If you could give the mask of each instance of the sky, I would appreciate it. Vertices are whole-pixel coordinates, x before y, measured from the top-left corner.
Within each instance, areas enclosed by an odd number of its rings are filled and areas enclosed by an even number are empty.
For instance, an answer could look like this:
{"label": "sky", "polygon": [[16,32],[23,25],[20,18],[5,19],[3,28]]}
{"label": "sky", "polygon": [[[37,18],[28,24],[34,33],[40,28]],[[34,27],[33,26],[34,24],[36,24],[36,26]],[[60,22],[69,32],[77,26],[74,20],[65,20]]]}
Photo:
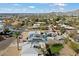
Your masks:
{"label": "sky", "polygon": [[65,12],[74,10],[79,9],[79,3],[0,3],[0,13],[43,13],[56,12],[61,12],[59,11],[64,12]]}

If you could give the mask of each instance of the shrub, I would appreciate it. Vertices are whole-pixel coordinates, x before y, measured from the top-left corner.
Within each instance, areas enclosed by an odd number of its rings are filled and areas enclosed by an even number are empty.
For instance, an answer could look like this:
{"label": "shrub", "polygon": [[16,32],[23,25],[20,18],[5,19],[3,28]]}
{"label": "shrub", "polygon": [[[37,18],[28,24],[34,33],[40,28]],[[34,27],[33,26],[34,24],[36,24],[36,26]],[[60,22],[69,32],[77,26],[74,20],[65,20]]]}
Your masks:
{"label": "shrub", "polygon": [[56,44],[52,45],[49,47],[51,51],[51,53],[59,54],[59,52],[63,47],[63,45],[61,44]]}
{"label": "shrub", "polygon": [[61,44],[54,44],[52,45],[46,45],[47,47],[48,54],[47,55],[51,56],[52,55],[56,55],[54,56],[59,55],[59,51],[63,48],[63,45]]}

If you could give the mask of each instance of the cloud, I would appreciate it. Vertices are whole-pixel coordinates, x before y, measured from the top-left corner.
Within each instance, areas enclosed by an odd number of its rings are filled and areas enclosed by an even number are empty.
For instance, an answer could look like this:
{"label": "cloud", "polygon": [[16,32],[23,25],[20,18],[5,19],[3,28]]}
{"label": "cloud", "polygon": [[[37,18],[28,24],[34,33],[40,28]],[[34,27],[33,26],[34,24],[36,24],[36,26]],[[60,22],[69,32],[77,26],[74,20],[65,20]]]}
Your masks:
{"label": "cloud", "polygon": [[63,7],[69,5],[65,3],[52,3],[48,5],[51,6],[59,6]]}
{"label": "cloud", "polygon": [[61,6],[62,7],[67,6],[67,4],[63,3],[54,3],[55,6]]}
{"label": "cloud", "polygon": [[36,7],[34,6],[28,6],[28,7],[33,9],[34,8]]}
{"label": "cloud", "polygon": [[61,12],[65,11],[65,8],[64,10],[65,6],[69,5],[65,3],[54,3],[53,5],[57,7],[57,10]]}
{"label": "cloud", "polygon": [[29,8],[25,8],[27,7],[23,8],[0,8],[0,13],[26,13],[30,11],[31,13],[31,8],[29,11]]}
{"label": "cloud", "polygon": [[63,9],[65,8],[61,7],[60,6],[59,11],[63,12],[65,10]]}
{"label": "cloud", "polygon": [[20,6],[20,4],[16,3],[12,4],[15,6]]}

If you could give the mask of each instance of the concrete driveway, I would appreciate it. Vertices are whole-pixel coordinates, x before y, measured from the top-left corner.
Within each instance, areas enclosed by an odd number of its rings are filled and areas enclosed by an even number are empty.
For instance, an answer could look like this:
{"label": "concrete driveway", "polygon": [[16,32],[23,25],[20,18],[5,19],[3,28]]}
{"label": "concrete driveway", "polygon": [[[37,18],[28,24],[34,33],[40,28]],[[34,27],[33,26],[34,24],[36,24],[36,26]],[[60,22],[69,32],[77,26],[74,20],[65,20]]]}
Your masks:
{"label": "concrete driveway", "polygon": [[36,49],[31,46],[31,45],[32,44],[27,42],[23,44],[21,53],[19,54],[22,56],[38,56],[38,54],[36,50]]}

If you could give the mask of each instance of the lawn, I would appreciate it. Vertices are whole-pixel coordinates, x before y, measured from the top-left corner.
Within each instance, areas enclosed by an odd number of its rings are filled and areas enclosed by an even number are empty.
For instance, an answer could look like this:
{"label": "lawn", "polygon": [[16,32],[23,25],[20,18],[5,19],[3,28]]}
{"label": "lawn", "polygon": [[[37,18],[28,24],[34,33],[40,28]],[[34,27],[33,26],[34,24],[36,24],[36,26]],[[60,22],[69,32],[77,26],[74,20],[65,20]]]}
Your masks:
{"label": "lawn", "polygon": [[53,53],[59,53],[59,52],[63,47],[63,45],[61,44],[56,44],[52,45],[49,47],[52,54]]}

